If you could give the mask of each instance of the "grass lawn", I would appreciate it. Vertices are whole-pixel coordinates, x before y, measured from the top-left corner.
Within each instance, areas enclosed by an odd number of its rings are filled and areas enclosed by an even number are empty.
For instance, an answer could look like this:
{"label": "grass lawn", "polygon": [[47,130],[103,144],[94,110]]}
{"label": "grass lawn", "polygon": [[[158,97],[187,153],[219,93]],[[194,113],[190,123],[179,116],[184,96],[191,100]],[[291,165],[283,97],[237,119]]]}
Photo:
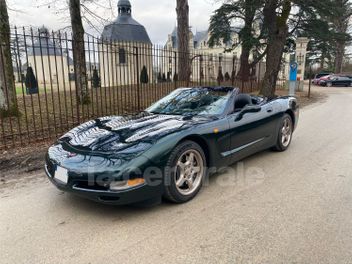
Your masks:
{"label": "grass lawn", "polygon": [[[16,86],[16,92],[17,96],[22,96],[24,92],[24,95],[26,95],[26,88],[24,85],[22,90],[22,86]],[[44,93],[44,88],[39,88],[39,93]]]}

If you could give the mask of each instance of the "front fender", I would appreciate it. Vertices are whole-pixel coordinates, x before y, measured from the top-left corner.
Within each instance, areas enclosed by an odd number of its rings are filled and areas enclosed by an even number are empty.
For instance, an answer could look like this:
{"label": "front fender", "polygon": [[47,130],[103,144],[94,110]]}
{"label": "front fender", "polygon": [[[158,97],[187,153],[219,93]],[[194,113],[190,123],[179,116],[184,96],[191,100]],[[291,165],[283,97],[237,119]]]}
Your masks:
{"label": "front fender", "polygon": [[[210,161],[210,165],[214,163],[221,163],[220,150],[219,141],[223,140],[228,137],[225,136],[226,132],[229,128],[229,122],[225,119],[214,120],[214,121],[202,124],[197,125],[189,128],[169,135],[164,137],[156,142],[150,149],[143,154],[147,157],[154,163],[161,167],[165,166],[170,155],[174,148],[182,141],[186,139],[198,139],[205,143],[207,146],[208,153],[206,153]],[[229,145],[229,141],[227,145]]]}

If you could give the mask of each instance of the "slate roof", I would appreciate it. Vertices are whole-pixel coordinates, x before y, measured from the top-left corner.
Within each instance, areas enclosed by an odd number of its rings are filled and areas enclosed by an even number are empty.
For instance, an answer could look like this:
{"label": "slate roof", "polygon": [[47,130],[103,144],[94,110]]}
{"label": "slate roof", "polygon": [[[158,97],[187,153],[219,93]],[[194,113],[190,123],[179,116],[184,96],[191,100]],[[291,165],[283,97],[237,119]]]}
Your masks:
{"label": "slate roof", "polygon": [[[178,48],[177,32],[177,27],[175,27],[171,34],[172,46],[174,48]],[[192,33],[192,36],[193,34],[190,30],[190,33]]]}
{"label": "slate roof", "polygon": [[28,47],[28,54],[29,56],[33,55],[38,56],[44,55],[42,56],[61,56],[62,54],[60,48],[54,44],[50,38],[46,37],[41,37],[34,41],[34,44]]}
{"label": "slate roof", "polygon": [[[120,0],[118,3],[119,10],[119,14],[117,18],[112,24],[106,25],[101,36],[103,40],[119,41],[138,42],[147,43],[151,43],[150,39],[146,30],[145,27],[132,18],[131,11],[131,3],[127,0]],[[126,12],[128,8],[130,12]]]}
{"label": "slate roof", "polygon": [[[193,35],[194,47],[195,48],[199,48],[202,42],[206,41],[207,43],[208,39],[208,30],[203,30],[205,31],[197,31],[195,35]],[[172,46],[174,48],[178,48],[177,33],[177,27],[175,27],[171,34]],[[238,33],[239,31],[240,30],[232,26],[231,30],[232,28],[233,33]],[[231,46],[233,42],[232,40],[224,44],[227,46]]]}
{"label": "slate roof", "polygon": [[[45,36],[41,36],[41,37],[34,41],[34,44],[28,46],[28,56],[56,56],[60,56],[67,57],[67,53],[61,51],[61,48],[54,43],[49,37]],[[73,65],[74,63],[72,58],[68,56],[68,65]]]}
{"label": "slate roof", "polygon": [[197,32],[194,36],[194,44],[195,48],[198,48],[203,41],[207,41],[208,35],[208,31],[201,31]]}

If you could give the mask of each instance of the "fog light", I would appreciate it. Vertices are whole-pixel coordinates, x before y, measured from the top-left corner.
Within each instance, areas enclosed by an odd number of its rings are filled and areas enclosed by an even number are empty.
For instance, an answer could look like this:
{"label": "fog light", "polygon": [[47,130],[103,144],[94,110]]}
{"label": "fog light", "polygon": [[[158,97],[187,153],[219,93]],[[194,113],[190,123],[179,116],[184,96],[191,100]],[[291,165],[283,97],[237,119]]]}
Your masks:
{"label": "fog light", "polygon": [[110,190],[114,191],[125,190],[129,188],[134,187],[141,185],[145,183],[145,180],[142,178],[138,178],[129,180],[121,181],[115,181],[110,183]]}

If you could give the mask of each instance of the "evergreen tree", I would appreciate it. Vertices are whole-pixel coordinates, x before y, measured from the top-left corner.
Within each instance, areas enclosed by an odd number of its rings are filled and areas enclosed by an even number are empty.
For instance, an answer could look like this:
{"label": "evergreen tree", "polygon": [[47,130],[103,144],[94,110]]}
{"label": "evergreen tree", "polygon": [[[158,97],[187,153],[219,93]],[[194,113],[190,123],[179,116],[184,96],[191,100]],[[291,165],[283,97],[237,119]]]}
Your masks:
{"label": "evergreen tree", "polygon": [[231,80],[233,83],[236,79],[236,73],[233,69],[231,76]]}
{"label": "evergreen tree", "polygon": [[[229,49],[228,46],[225,51],[229,51],[235,49],[241,44],[242,50],[240,57],[240,68],[238,74],[241,79],[245,81],[248,80],[250,73],[250,68],[259,62],[265,55],[265,41],[262,41],[264,36],[261,22],[262,18],[261,9],[264,4],[264,0],[237,0],[233,1],[225,1],[213,14],[210,21],[210,34],[209,45],[212,47],[224,43],[229,43],[232,45]],[[237,21],[243,22],[241,27],[238,32],[239,42],[233,42],[234,32],[233,24]],[[257,53],[252,62],[249,62],[250,52]]]}
{"label": "evergreen tree", "polygon": [[95,88],[99,88],[100,86],[100,78],[97,70],[96,67],[95,67],[93,71],[92,82],[92,86]]}
{"label": "evergreen tree", "polygon": [[226,82],[230,80],[230,76],[228,72],[226,72],[224,78],[225,76],[225,80]]}
{"label": "evergreen tree", "polygon": [[219,86],[220,84],[220,83],[224,81],[224,77],[222,71],[222,67],[219,67],[219,69],[217,79]]}
{"label": "evergreen tree", "polygon": [[176,82],[178,81],[178,75],[175,71],[175,73],[173,77],[173,81]]}
{"label": "evergreen tree", "polygon": [[150,83],[149,82],[149,78],[146,66],[143,66],[140,77],[140,82],[144,84]]}
{"label": "evergreen tree", "polygon": [[171,72],[168,72],[167,75],[167,82],[171,82]]}
{"label": "evergreen tree", "polygon": [[157,81],[158,79],[158,83],[162,82],[162,75],[160,71],[158,74]]}
{"label": "evergreen tree", "polygon": [[26,78],[25,77],[26,94],[36,94],[39,92],[38,89],[38,83],[33,71],[32,67],[29,66],[27,69]]}
{"label": "evergreen tree", "polygon": [[351,36],[349,33],[350,20],[352,15],[352,5],[350,0],[333,0],[333,10],[334,8],[333,15],[331,19],[332,25],[333,23],[333,28],[336,33],[335,54],[335,73],[341,73],[342,71],[343,60],[344,60],[346,46],[348,41],[351,41]]}
{"label": "evergreen tree", "polygon": [[297,35],[307,37],[311,40],[308,45],[308,64],[313,58],[315,63],[320,62],[320,66],[321,70],[336,71],[336,73],[341,72],[343,59],[345,51],[346,43],[351,40],[351,34],[347,30],[352,12],[351,2],[345,0],[332,0],[334,8],[328,8],[323,14],[320,10],[320,16],[318,17],[314,14],[309,13],[304,17],[304,21],[307,21],[298,31]]}
{"label": "evergreen tree", "polygon": [[[348,0],[323,0],[319,1],[311,0],[234,0],[232,1],[227,1],[218,9],[214,13],[211,19],[210,28],[211,37],[209,41],[209,45],[215,45],[219,43],[227,43],[233,39],[233,27],[239,19],[243,21],[242,25],[239,32],[239,43],[233,43],[233,46],[225,51],[229,51],[235,49],[238,45],[242,45],[242,51],[240,59],[240,69],[238,73],[242,80],[247,80],[250,75],[250,69],[266,55],[266,69],[260,94],[269,97],[275,97],[276,84],[281,65],[283,53],[287,44],[287,40],[292,37],[296,37],[298,29],[301,29],[303,25],[310,22],[307,15],[319,20],[323,18],[326,12],[335,12],[333,7],[333,1],[348,2]],[[253,55],[253,62],[249,63],[248,60],[251,52]],[[340,27],[344,30],[346,27]]]}

